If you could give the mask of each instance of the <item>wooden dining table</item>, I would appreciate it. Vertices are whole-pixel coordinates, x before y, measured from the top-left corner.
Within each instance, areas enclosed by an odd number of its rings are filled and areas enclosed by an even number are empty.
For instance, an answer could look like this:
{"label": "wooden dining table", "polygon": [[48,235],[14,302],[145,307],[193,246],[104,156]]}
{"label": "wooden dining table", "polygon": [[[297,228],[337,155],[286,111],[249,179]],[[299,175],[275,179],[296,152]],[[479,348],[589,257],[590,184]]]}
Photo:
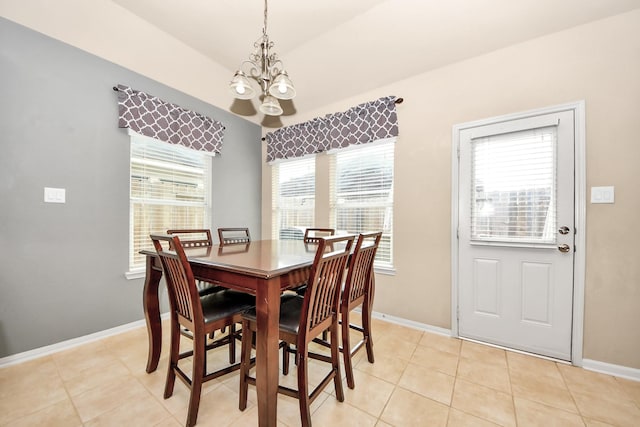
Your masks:
{"label": "wooden dining table", "polygon": [[[316,251],[318,245],[296,240],[261,240],[244,244],[216,245],[210,247],[184,248],[196,279],[205,281],[218,283],[223,286],[256,295],[257,328],[256,347],[256,381],[259,421],[259,426],[277,426],[277,397],[279,370],[278,350],[280,295],[284,290],[296,287],[307,281]],[[159,285],[162,274],[162,269],[155,251],[141,251],[146,257],[146,274],[143,293],[143,302],[149,340],[149,350],[146,371],[150,373],[156,370],[160,356],[162,341],[159,295]]]}

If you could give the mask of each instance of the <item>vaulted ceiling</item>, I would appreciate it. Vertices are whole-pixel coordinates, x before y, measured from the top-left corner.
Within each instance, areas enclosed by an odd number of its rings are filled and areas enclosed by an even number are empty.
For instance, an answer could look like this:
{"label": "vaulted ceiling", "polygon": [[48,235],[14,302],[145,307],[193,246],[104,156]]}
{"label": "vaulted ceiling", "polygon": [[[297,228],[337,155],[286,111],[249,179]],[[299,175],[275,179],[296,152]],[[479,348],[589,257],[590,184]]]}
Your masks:
{"label": "vaulted ceiling", "polygon": [[[298,110],[308,110],[440,67],[522,42],[610,16],[640,8],[640,0],[321,0],[271,0],[268,5],[268,33],[299,94],[293,101]],[[262,34],[264,15],[262,0],[193,0],[177,2],[173,0],[114,0],[112,1],[229,69],[229,80],[242,61],[248,58],[254,43]],[[220,85],[227,85],[229,81],[221,81]]]}

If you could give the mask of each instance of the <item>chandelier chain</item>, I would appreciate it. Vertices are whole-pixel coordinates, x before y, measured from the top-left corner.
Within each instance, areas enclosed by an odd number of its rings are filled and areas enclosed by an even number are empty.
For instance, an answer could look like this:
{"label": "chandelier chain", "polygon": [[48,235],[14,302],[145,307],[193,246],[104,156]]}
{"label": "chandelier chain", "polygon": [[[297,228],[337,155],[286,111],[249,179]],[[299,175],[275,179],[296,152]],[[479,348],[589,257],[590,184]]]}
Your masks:
{"label": "chandelier chain", "polygon": [[263,32],[263,36],[267,37],[267,0],[265,0],[264,15],[264,21]]}

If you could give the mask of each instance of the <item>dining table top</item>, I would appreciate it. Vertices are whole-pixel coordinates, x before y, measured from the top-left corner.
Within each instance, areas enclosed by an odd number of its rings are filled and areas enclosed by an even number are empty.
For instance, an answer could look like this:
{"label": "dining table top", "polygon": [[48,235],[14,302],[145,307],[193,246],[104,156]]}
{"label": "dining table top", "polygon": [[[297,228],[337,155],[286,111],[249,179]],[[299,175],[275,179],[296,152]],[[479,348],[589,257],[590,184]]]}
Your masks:
{"label": "dining table top", "polygon": [[[234,272],[260,278],[267,279],[285,274],[289,272],[312,264],[318,247],[317,243],[306,243],[301,240],[258,240],[245,243],[240,243],[200,247],[184,248],[185,253],[191,264],[213,267],[219,270]],[[154,250],[144,250],[140,252],[147,255],[156,255]]]}

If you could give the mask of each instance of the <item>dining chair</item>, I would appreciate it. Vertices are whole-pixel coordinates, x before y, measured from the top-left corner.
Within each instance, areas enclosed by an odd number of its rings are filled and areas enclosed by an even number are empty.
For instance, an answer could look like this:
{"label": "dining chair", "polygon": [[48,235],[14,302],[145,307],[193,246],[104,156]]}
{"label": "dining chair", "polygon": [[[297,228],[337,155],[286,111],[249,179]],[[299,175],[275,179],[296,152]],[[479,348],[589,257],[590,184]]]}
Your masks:
{"label": "dining chair", "polygon": [[[353,356],[364,346],[367,352],[368,361],[374,364],[373,344],[371,333],[371,319],[374,291],[374,261],[383,232],[365,233],[359,235],[355,248],[349,261],[347,275],[341,296],[340,309],[340,320],[342,335],[342,350],[348,387],[352,390],[355,386],[352,363]],[[350,322],[350,312],[361,306],[362,326]],[[350,341],[350,328],[362,333],[362,339],[352,347]]]}
{"label": "dining chair", "polygon": [[[180,239],[181,244],[183,248],[206,247],[211,247],[213,244],[211,233],[209,229],[172,229],[167,231],[167,235],[177,235]],[[218,282],[213,283],[199,280],[195,280],[200,296],[204,296],[214,292],[229,290]],[[229,363],[232,364],[236,362],[236,352],[235,341],[229,344]],[[236,332],[236,323],[230,326],[230,336],[234,336],[239,338],[240,335]],[[181,330],[182,335],[192,339],[191,332],[183,328]],[[221,333],[226,333],[226,327],[221,327]],[[214,340],[214,332],[210,332],[210,338]]]}
{"label": "dining chair", "polygon": [[[329,228],[306,228],[304,233],[303,240],[307,247],[311,246],[312,248],[316,244],[324,237],[331,236],[335,235],[335,229]],[[304,295],[308,284],[305,283],[291,290],[300,295]],[[326,340],[326,334],[322,337]]]}
{"label": "dining chair", "polygon": [[248,243],[251,241],[249,229],[247,228],[217,228],[218,233],[220,245],[232,244],[241,243]]}
{"label": "dining chair", "polygon": [[[325,387],[333,380],[336,398],[340,402],[344,401],[340,370],[338,316],[341,282],[355,236],[350,235],[323,238],[319,242],[311,269],[307,292],[302,296],[290,294],[282,297],[279,321],[279,339],[288,345],[295,345],[295,354],[297,365],[297,390],[279,384],[278,392],[298,399],[299,403],[302,426],[311,426],[310,404],[320,395]],[[255,308],[244,313],[242,328],[244,332],[242,339],[239,409],[246,410],[249,384],[256,384],[255,378],[250,376],[250,370],[253,365],[250,359],[252,347],[252,337],[256,329],[256,312]],[[308,370],[308,358],[330,363],[331,369],[309,395]],[[328,328],[331,334],[331,356],[316,354],[309,351],[309,343]]]}
{"label": "dining chair", "polygon": [[[204,247],[211,247],[213,243],[210,229],[171,229],[166,232],[169,235],[177,235],[180,239],[183,248]],[[226,289],[218,284],[198,280],[197,283],[198,290],[201,296],[218,291]]]}
{"label": "dining chair", "polygon": [[304,233],[303,240],[306,243],[318,243],[322,237],[332,236],[335,235],[335,229],[331,228],[307,228]]}
{"label": "dining chair", "polygon": [[[251,300],[241,293],[228,291],[221,291],[201,296],[198,292],[192,270],[178,236],[150,235],[161,262],[169,296],[171,333],[170,334],[170,355],[164,393],[164,399],[171,397],[173,393],[176,375],[190,390],[190,396],[186,423],[187,427],[193,426],[197,420],[202,384],[238,369],[240,364],[232,364],[208,374],[206,366],[206,354],[207,350],[234,343],[235,339],[232,333],[212,342],[207,342],[207,335],[214,331],[241,321],[243,312],[252,307]],[[180,353],[180,327],[190,330],[192,334],[193,350]],[[178,363],[183,359],[192,356],[192,370],[190,378]]]}

